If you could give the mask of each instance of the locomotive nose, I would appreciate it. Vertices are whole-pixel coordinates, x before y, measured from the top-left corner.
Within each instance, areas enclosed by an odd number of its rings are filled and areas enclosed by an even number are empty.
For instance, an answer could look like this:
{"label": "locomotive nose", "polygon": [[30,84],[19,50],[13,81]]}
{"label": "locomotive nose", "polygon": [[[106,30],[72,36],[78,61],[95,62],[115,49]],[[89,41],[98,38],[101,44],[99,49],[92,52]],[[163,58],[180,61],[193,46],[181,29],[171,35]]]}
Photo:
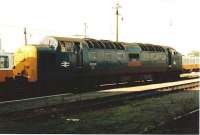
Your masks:
{"label": "locomotive nose", "polygon": [[15,52],[14,59],[14,66],[13,70],[14,78],[19,77],[23,77],[27,79],[28,81],[32,82],[37,81],[37,50],[35,46],[29,45],[28,46],[24,46],[19,49]]}

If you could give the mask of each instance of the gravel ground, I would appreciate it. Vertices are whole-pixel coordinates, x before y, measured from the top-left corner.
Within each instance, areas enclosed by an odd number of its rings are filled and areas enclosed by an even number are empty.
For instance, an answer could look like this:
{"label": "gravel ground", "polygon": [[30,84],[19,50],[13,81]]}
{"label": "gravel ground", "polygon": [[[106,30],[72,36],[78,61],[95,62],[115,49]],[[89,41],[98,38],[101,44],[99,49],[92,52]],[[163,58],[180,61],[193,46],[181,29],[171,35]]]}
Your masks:
{"label": "gravel ground", "polygon": [[[199,108],[199,90],[190,90],[188,91],[180,92],[158,97],[153,97],[142,100],[127,101],[125,105],[121,106],[98,110],[95,111],[81,112],[77,114],[55,114],[50,116],[34,118],[13,121],[8,118],[0,118],[0,133],[69,133],[67,134],[76,133],[115,133],[133,133],[137,134],[142,133],[151,133],[155,127],[157,127],[161,124],[171,121],[175,117]],[[160,130],[159,133],[163,133]],[[196,131],[193,132],[196,133]]]}

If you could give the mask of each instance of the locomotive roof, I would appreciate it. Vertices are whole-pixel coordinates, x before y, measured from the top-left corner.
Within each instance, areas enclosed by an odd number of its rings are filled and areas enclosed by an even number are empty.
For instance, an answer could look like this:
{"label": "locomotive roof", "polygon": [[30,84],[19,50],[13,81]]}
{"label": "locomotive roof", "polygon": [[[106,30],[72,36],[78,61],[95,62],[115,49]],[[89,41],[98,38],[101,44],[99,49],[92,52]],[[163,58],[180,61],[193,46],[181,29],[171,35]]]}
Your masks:
{"label": "locomotive roof", "polygon": [[85,39],[83,38],[78,38],[64,37],[60,37],[54,36],[50,36],[46,38],[53,38],[57,40],[64,41],[83,41]]}
{"label": "locomotive roof", "polygon": [[164,48],[165,49],[169,48],[174,49],[168,46],[158,45],[146,43],[140,43],[134,42],[136,43],[132,42],[134,43],[121,42],[117,42],[108,40],[100,40],[89,38],[81,38],[65,37],[52,36],[49,36],[45,37],[43,41],[42,43],[41,41],[41,44],[49,44],[46,42],[44,42],[46,40],[48,40],[49,43],[49,39],[50,40],[54,40],[55,41],[56,39],[56,43],[58,41],[75,41],[80,42],[87,41],[85,42],[90,41],[105,42],[103,43],[107,42],[111,42],[115,44],[116,43],[121,44],[119,45],[126,47],[124,48],[129,48],[134,46],[134,47],[138,46],[139,47],[144,51],[149,51],[153,50],[151,51],[155,50],[162,51],[164,52]]}
{"label": "locomotive roof", "polygon": [[[43,39],[55,39],[61,41],[81,41],[79,42],[89,40],[106,41],[105,42],[107,41],[110,42],[114,42],[116,41],[107,40],[103,40],[99,39],[101,40],[90,38],[80,38],[68,37],[64,37],[52,36],[48,36]],[[123,42],[118,42],[121,43]]]}

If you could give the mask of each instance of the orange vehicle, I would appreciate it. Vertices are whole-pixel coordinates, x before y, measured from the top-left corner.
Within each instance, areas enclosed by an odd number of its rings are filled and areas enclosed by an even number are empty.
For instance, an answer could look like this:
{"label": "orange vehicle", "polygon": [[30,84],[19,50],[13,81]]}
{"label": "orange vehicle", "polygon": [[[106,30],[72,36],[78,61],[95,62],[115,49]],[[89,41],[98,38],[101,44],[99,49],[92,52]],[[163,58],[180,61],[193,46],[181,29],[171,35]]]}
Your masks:
{"label": "orange vehicle", "polygon": [[13,76],[13,72],[12,68],[13,64],[13,55],[12,53],[8,53],[0,51],[0,83],[5,82],[7,78],[12,78]]}
{"label": "orange vehicle", "polygon": [[182,58],[182,65],[183,73],[191,72],[195,72],[199,71],[200,67],[200,58],[198,57],[184,56]]}

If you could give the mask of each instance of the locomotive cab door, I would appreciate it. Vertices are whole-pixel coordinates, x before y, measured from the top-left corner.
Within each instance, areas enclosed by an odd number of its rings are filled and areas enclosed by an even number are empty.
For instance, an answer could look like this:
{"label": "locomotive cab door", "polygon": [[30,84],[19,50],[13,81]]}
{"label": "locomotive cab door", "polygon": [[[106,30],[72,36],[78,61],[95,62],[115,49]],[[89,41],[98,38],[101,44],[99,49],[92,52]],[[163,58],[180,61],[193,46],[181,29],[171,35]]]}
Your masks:
{"label": "locomotive cab door", "polygon": [[177,70],[177,65],[178,67],[177,62],[177,56],[175,54],[175,50],[173,49],[168,48],[167,50],[168,52],[168,65],[171,71],[172,69],[173,71]]}
{"label": "locomotive cab door", "polygon": [[168,55],[168,65],[171,69],[172,65],[172,53],[170,49],[169,48],[167,49]]}
{"label": "locomotive cab door", "polygon": [[76,62],[76,67],[80,68],[81,67],[83,66],[83,54],[82,49],[80,43],[81,42],[74,42],[74,50]]}

